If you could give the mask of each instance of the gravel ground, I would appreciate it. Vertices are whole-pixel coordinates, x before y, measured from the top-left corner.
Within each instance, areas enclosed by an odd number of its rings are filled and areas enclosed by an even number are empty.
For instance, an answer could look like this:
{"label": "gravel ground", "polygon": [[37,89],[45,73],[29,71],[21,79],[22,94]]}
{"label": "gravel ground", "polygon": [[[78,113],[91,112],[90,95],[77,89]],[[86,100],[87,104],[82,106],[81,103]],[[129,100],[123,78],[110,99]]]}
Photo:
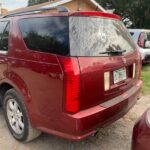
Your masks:
{"label": "gravel ground", "polygon": [[90,137],[80,142],[70,142],[50,135],[44,134],[42,135],[37,139],[27,144],[22,144],[15,141],[9,133],[6,126],[2,111],[0,111],[0,150],[130,150],[131,141],[132,131],[133,126],[138,117],[140,117],[144,112],[150,105],[150,96],[143,96],[138,102],[132,110],[123,118],[119,120],[113,124],[103,129],[99,129],[99,134],[95,137]]}

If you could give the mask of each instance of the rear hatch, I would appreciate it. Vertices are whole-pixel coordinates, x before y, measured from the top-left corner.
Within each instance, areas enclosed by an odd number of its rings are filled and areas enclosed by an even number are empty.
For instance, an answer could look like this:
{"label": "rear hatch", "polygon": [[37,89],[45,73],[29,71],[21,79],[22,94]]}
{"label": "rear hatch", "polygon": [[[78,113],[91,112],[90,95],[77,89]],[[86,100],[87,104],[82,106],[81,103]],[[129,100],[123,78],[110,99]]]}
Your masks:
{"label": "rear hatch", "polygon": [[124,26],[121,21],[116,18],[105,17],[87,16],[69,16],[70,44],[70,55],[73,57],[77,57],[79,65],[81,77],[80,78],[80,110],[85,109],[93,106],[110,100],[130,89],[135,83],[138,80],[140,72],[140,58],[139,54],[136,49],[136,47],[132,40],[130,35],[127,30]]}

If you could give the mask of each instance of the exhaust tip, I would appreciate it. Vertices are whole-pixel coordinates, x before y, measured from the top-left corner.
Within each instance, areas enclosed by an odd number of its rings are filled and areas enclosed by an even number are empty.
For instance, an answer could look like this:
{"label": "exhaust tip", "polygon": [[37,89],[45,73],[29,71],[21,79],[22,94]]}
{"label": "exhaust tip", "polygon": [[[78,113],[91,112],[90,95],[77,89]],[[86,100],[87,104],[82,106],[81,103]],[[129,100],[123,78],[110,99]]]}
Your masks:
{"label": "exhaust tip", "polygon": [[97,131],[91,136],[96,137],[98,135],[99,131]]}

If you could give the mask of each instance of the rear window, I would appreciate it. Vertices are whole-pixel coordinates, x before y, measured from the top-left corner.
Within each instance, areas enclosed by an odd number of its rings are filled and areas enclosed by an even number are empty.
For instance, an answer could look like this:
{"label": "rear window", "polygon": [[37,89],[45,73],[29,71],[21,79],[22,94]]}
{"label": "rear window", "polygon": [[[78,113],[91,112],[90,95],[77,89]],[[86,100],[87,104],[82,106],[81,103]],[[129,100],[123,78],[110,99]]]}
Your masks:
{"label": "rear window", "polygon": [[50,53],[64,55],[68,55],[69,53],[69,24],[68,17],[44,17],[40,18],[37,18],[23,19],[19,21],[20,30],[21,30],[23,38],[26,44],[27,48],[36,51]]}
{"label": "rear window", "polygon": [[150,41],[150,32],[148,32],[147,35],[147,39],[145,40]]}
{"label": "rear window", "polygon": [[150,32],[144,32],[143,35],[143,40],[144,42],[149,41],[150,41]]}
{"label": "rear window", "polygon": [[[130,34],[121,21],[96,17],[70,17],[69,21],[70,23],[70,52],[72,56],[102,56],[101,52],[114,51],[126,51],[126,53],[136,50],[136,47],[131,38]],[[109,54],[104,54],[107,55]]]}
{"label": "rear window", "polygon": [[[139,36],[138,43],[138,44],[141,48],[145,48],[146,50],[145,43],[148,41],[150,41],[150,32],[141,32]],[[149,48],[148,47],[148,49],[149,49]]]}

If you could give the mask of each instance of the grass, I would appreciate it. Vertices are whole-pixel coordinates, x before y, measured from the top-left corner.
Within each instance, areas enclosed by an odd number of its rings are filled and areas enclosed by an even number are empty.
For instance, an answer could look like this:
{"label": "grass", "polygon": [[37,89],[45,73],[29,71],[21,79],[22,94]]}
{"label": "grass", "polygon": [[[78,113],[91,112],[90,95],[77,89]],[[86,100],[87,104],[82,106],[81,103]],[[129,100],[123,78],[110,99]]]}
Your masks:
{"label": "grass", "polygon": [[144,65],[142,69],[142,77],[141,77],[143,81],[142,93],[143,95],[147,95],[150,94],[150,64],[146,65]]}

